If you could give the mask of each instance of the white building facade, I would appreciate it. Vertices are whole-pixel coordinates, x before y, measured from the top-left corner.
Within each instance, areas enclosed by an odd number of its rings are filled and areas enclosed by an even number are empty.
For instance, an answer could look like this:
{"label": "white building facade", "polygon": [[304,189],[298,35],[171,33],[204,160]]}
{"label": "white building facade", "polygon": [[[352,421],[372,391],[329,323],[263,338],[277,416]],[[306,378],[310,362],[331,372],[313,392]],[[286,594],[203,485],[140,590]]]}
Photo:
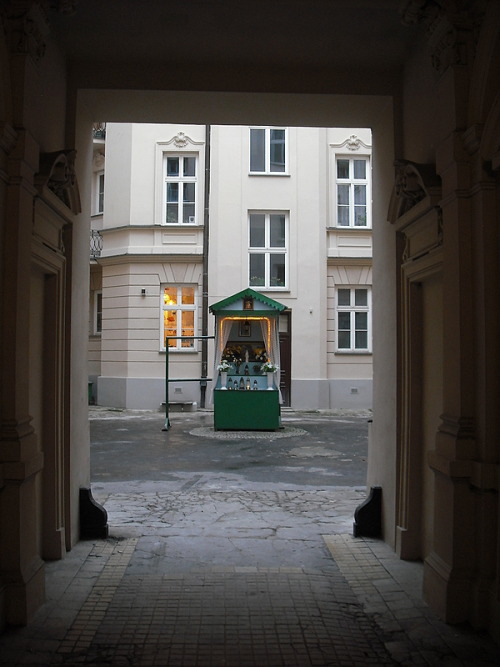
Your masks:
{"label": "white building facade", "polygon": [[213,374],[213,340],[189,338],[213,335],[213,319],[207,307],[249,286],[287,306],[280,318],[281,386],[284,404],[297,409],[367,409],[372,403],[372,233],[371,188],[371,133],[369,129],[112,123],[94,132],[89,359],[89,398],[100,405],[139,409],[157,409],[165,402],[166,341],[168,337],[169,401],[190,408],[209,407]]}

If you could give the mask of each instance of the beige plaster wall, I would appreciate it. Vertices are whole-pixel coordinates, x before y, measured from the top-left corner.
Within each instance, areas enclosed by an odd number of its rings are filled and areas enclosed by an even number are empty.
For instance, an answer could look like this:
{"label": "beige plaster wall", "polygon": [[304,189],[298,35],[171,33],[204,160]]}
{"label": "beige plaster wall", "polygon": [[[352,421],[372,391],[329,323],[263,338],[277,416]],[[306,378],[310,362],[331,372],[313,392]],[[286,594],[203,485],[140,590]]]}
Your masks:
{"label": "beige plaster wall", "polygon": [[[232,128],[215,127],[213,141],[217,154],[217,167],[214,171],[211,232],[211,275],[210,298],[215,302],[248,286],[248,212],[254,210],[281,210],[287,213],[289,220],[288,260],[289,264],[289,286],[265,291],[268,295],[292,309],[292,376],[297,379],[302,378],[317,379],[324,376],[325,362],[325,301],[325,235],[326,221],[325,172],[327,147],[323,129],[289,127],[289,173],[284,176],[254,176],[248,174],[249,136],[248,126]],[[228,159],[232,154],[234,145],[238,147],[236,160]]]}
{"label": "beige plaster wall", "polygon": [[[133,261],[126,259],[102,265],[103,306],[103,318],[101,340],[101,376],[98,381],[99,391],[99,404],[120,407],[145,407],[158,408],[164,399],[165,353],[161,351],[160,328],[162,319],[161,302],[161,285],[165,283],[196,284],[201,295],[201,265],[199,261],[169,262],[159,260],[153,261]],[[196,352],[170,353],[169,369],[171,377],[199,377],[201,359],[198,344]],[[143,395],[127,390],[134,378],[143,381]],[[198,329],[201,330],[201,308],[198,302]],[[188,392],[188,400],[198,400]],[[142,289],[146,289],[146,294],[142,296]]]}
{"label": "beige plaster wall", "polygon": [[71,352],[67,357],[68,364],[67,377],[69,392],[69,399],[66,409],[70,411],[71,417],[69,438],[70,442],[70,451],[67,463],[67,470],[70,476],[71,504],[68,520],[71,531],[71,544],[77,543],[79,536],[79,488],[90,486],[90,463],[88,401],[88,363],[87,359],[88,341],[88,311],[90,278],[89,255],[90,222],[91,218],[92,142],[92,122],[89,118],[78,117],[76,127],[76,142],[78,173],[78,181],[81,198],[81,212],[77,217],[72,229],[72,252],[68,268],[71,272],[71,299],[68,325],[72,341]]}
{"label": "beige plaster wall", "polygon": [[[248,126],[238,127],[213,126],[212,133],[213,185],[211,191],[212,222],[211,227],[210,260],[212,268],[210,294],[214,302],[228,295],[228,276],[233,292],[248,285],[247,265],[248,257],[247,214],[249,210],[283,210],[289,212],[289,288],[273,290],[267,292],[292,310],[292,404],[298,407],[338,407],[339,392],[332,405],[327,377],[347,378],[351,376],[371,380],[371,357],[358,368],[358,357],[351,356],[349,364],[334,355],[331,348],[327,359],[327,347],[334,324],[332,311],[328,310],[326,278],[327,262],[327,229],[333,225],[336,206],[334,190],[336,154],[356,155],[345,143],[354,135],[362,139],[368,148],[371,141],[370,130],[359,128],[289,128],[289,172],[288,176],[258,177],[248,175],[249,133]],[[366,256],[371,259],[371,233],[365,234],[370,241]],[[371,150],[362,148],[360,154],[369,155]],[[336,360],[342,369],[337,375]],[[357,285],[359,276],[353,279]]]}
{"label": "beige plaster wall", "polygon": [[113,125],[113,130],[106,133],[106,165],[105,188],[105,214],[103,218],[103,229],[128,225],[131,221],[131,197],[132,143],[132,125],[124,123]]}
{"label": "beige plaster wall", "polygon": [[[335,323],[327,302],[326,267],[330,234],[336,234],[335,155],[370,155],[371,130],[361,128],[288,127],[288,171],[285,175],[257,176],[249,173],[249,126],[212,125],[211,130],[211,164],[209,302],[214,303],[248,286],[248,212],[254,210],[284,210],[289,218],[288,260],[289,282],[288,287],[265,291],[293,310],[292,357],[292,379],[297,384],[291,400],[296,407],[321,408],[346,407],[342,400],[345,385],[335,387],[336,381],[356,377],[363,389],[356,398],[360,408],[371,407],[371,399],[364,389],[371,384],[371,356],[327,354],[327,346]],[[162,225],[163,151],[197,153],[199,160],[197,221],[203,222],[203,172],[205,148],[205,125],[106,123],[106,151],[105,211],[103,218],[103,249],[98,265],[104,268],[102,359],[99,400],[113,401],[113,387],[122,382],[117,378],[158,378],[164,374],[164,362],[158,350],[159,287],[167,273],[178,276],[186,256],[202,255],[202,227],[174,227]],[[350,230],[351,245],[338,248],[337,258],[363,256],[371,262],[371,231]],[[360,276],[371,285],[371,271],[359,273],[352,267],[339,282],[358,284]],[[152,331],[140,331],[140,342],[136,341],[136,322],[149,323]],[[98,340],[91,339],[90,353],[97,362]],[[126,403],[132,394],[121,389],[116,391]],[[157,388],[151,391],[152,408],[157,404]],[[193,282],[189,271],[183,274],[181,282]],[[363,236],[361,254],[355,240]],[[176,365],[179,355],[171,354],[171,364]],[[319,390],[318,401],[310,399]],[[186,146],[177,147],[179,137]],[[146,289],[146,295],[140,298],[141,289]],[[209,367],[212,360],[210,346]]]}
{"label": "beige plaster wall", "polygon": [[371,110],[373,114],[371,123],[373,142],[372,186],[373,190],[373,219],[377,221],[373,229],[373,290],[372,294],[373,314],[373,421],[370,431],[367,486],[382,486],[382,516],[384,540],[394,547],[395,541],[396,465],[396,393],[397,359],[395,354],[397,337],[396,326],[396,240],[394,232],[387,220],[387,208],[394,181],[393,162],[394,158],[393,109],[391,101],[386,100],[384,105]]}

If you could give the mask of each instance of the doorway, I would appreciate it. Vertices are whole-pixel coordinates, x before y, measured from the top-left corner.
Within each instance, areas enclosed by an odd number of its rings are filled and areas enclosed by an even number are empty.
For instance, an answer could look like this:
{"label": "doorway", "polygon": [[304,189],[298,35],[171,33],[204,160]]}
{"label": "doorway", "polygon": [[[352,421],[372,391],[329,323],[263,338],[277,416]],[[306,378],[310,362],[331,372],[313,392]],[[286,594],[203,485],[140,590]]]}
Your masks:
{"label": "doorway", "polygon": [[279,334],[280,356],[280,388],[282,396],[282,406],[286,407],[290,407],[291,403],[291,311],[285,311],[279,315]]}

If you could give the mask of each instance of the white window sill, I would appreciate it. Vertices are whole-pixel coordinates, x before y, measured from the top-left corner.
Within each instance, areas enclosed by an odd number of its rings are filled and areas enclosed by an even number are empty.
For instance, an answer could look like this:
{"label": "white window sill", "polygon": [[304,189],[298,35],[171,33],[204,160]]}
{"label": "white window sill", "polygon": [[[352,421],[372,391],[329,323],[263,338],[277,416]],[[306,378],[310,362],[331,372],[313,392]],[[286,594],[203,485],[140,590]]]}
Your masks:
{"label": "white window sill", "polygon": [[289,177],[291,173],[287,172],[248,172],[248,175],[252,177],[253,176],[262,176],[281,177]]}
{"label": "white window sill", "polygon": [[364,232],[373,230],[371,226],[355,226],[357,227],[351,226],[345,226],[333,225],[327,227],[328,230],[332,230],[353,231],[362,231]]}
{"label": "white window sill", "polygon": [[336,349],[335,354],[340,355],[352,355],[359,356],[361,355],[366,356],[370,356],[373,354],[372,351],[364,350],[337,350]]}
{"label": "white window sill", "polygon": [[202,227],[203,225],[204,224],[200,223],[194,222],[196,223],[160,223],[160,225],[164,227],[175,228],[185,228]]}

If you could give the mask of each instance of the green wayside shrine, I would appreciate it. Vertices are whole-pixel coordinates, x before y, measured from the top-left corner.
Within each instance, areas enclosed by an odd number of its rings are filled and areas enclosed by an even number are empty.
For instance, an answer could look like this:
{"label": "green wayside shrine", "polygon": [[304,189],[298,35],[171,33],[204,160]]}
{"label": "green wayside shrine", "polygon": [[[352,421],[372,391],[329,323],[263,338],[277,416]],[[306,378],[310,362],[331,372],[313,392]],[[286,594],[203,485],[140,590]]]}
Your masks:
{"label": "green wayside shrine", "polygon": [[248,288],[209,307],[215,318],[215,340],[214,375],[217,379],[214,391],[214,430],[275,430],[281,427],[280,415],[281,393],[279,387],[280,359],[278,329],[279,314],[286,309],[285,305]]}

